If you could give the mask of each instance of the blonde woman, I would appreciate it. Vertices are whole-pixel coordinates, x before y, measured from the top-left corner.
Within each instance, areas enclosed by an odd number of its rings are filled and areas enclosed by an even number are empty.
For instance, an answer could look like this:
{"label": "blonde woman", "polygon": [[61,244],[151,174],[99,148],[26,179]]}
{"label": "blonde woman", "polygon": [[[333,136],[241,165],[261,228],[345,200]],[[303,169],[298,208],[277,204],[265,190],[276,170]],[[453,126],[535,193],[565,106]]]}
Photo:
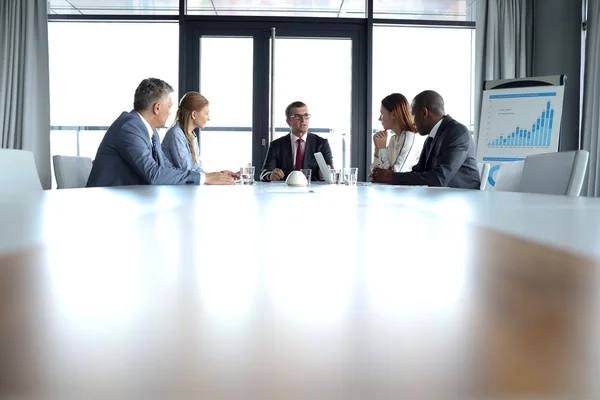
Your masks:
{"label": "blonde woman", "polygon": [[[189,92],[184,95],[180,101],[173,126],[167,132],[162,142],[162,148],[163,152],[170,162],[177,168],[191,170],[204,173],[200,157],[198,144],[196,135],[194,132],[195,128],[203,129],[210,119],[209,112],[209,103],[207,99],[198,92]],[[239,173],[234,173],[230,171],[221,171],[236,179],[239,179]]]}
{"label": "blonde woman", "polygon": [[[373,136],[374,148],[374,160],[371,169],[375,167],[392,170],[395,172],[403,172],[410,171],[413,166],[417,163],[425,140],[416,134],[416,128],[410,110],[410,105],[405,96],[399,93],[394,93],[387,96],[381,101],[379,122],[380,120],[382,124],[383,130],[378,132]],[[394,134],[387,143],[388,134],[386,130],[391,130]]]}

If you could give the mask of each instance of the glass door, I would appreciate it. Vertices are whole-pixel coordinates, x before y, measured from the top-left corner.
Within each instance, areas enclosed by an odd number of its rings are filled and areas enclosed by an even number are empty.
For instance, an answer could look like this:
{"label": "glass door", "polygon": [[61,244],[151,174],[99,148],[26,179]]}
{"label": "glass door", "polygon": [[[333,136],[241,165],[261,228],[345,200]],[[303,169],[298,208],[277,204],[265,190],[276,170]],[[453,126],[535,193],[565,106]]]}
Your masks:
{"label": "glass door", "polygon": [[316,38],[294,37],[277,37],[275,46],[274,107],[276,129],[273,139],[289,134],[290,130],[286,122],[285,109],[291,102],[300,101],[306,104],[311,116],[309,122],[309,132],[328,139],[332,152],[334,165],[339,168],[350,167],[351,137],[352,83],[352,40],[348,38]]}
{"label": "glass door", "polygon": [[365,152],[367,111],[366,106],[365,71],[357,62],[365,47],[359,25],[349,25],[343,29],[330,29],[328,24],[251,21],[243,24],[222,20],[190,22],[184,29],[182,49],[186,63],[180,66],[180,94],[196,89],[210,101],[210,120],[199,136],[202,163],[207,171],[226,169],[235,170],[250,163],[255,166],[257,177],[265,159],[270,141],[290,133],[284,110],[294,100],[306,103],[311,115],[309,131],[329,140],[335,167],[360,166],[365,161],[359,152]]}

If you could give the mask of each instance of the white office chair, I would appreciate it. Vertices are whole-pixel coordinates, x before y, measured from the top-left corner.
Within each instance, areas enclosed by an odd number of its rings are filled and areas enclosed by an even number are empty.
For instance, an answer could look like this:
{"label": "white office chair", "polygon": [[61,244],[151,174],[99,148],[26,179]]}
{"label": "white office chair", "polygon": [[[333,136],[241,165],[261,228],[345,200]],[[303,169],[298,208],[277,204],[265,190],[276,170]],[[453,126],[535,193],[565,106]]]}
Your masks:
{"label": "white office chair", "polygon": [[495,191],[503,191],[514,192],[518,191],[524,166],[524,160],[519,161],[507,162],[502,162],[499,166],[498,172],[494,178],[495,183],[494,188]]}
{"label": "white office chair", "polygon": [[91,158],[85,157],[66,156],[56,155],[53,158],[54,171],[58,189],[75,188],[84,188],[91,172],[92,166],[92,162]]}
{"label": "white office chair", "polygon": [[490,170],[490,164],[488,163],[477,163],[480,176],[480,190],[485,190],[486,188]]}
{"label": "white office chair", "polygon": [[43,190],[41,184],[32,151],[9,149],[0,149],[0,194],[17,193],[25,193],[39,191]]}
{"label": "white office chair", "polygon": [[559,152],[527,156],[525,160],[522,177],[517,191],[521,192],[530,193],[550,194],[574,196],[579,196],[581,191],[587,167],[589,156],[588,151],[582,150],[577,151]]}

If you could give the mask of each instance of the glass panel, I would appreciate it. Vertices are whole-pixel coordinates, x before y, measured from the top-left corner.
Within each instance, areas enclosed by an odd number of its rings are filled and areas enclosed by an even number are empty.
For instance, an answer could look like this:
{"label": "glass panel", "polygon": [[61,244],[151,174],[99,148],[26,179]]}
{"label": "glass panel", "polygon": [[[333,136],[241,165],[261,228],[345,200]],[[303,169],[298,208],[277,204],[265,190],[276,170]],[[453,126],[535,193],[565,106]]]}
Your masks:
{"label": "glass panel", "polygon": [[94,159],[99,146],[105,134],[106,130],[80,130],[79,133],[79,155],[83,157],[88,157]]}
{"label": "glass panel", "polygon": [[[378,120],[381,99],[394,92],[402,93],[410,102],[419,92],[430,89],[437,91],[445,99],[445,112],[472,130],[474,122],[473,103],[473,84],[475,48],[472,38],[475,34],[475,29],[427,28],[375,26],[373,36],[373,93],[372,126],[374,131],[381,130],[381,124]],[[434,55],[429,48],[413,45],[408,52],[397,51],[399,41],[406,43],[435,43]]]}
{"label": "glass panel", "polygon": [[[177,23],[112,23],[90,22],[49,22],[49,55],[51,122],[51,155],[79,155],[93,158],[104,132],[123,111],[130,111],[133,107],[134,91],[142,79],[149,77],[157,77],[165,80],[174,88],[173,101],[177,105],[178,93],[178,52],[179,28]],[[139,41],[139,37],[152,37],[153,41]],[[170,125],[175,112],[173,106],[171,120],[167,122]],[[158,62],[155,57],[158,50],[160,55]],[[80,129],[78,141],[76,133]]]}
{"label": "glass panel", "polygon": [[48,0],[48,14],[80,14],[80,12],[72,6],[73,5],[66,0]]}
{"label": "glass panel", "polygon": [[95,14],[116,15],[178,15],[179,11],[179,0],[154,0],[150,1],[128,0],[48,0],[48,14],[76,14],[91,15]]}
{"label": "glass panel", "polygon": [[475,28],[470,30],[471,36],[471,91],[470,95],[471,101],[470,119],[468,127],[473,132],[475,124],[475,118],[479,118],[479,116],[476,117],[475,110],[475,88],[476,83],[475,79],[476,57],[476,32]]}
{"label": "glass panel", "polygon": [[402,1],[394,0],[374,0],[374,18],[399,19],[430,20],[475,21],[475,6],[476,0],[406,0]]}
{"label": "glass panel", "polygon": [[201,72],[200,81],[201,93],[208,99],[210,106],[210,121],[200,134],[200,151],[203,167],[208,172],[223,170],[237,171],[240,167],[252,162],[252,134],[253,58],[253,38],[243,37],[205,37],[201,37]]}
{"label": "glass panel", "polygon": [[73,156],[77,156],[77,130],[52,130],[50,134],[51,148],[53,154],[62,155]]}
{"label": "glass panel", "polygon": [[257,16],[284,16],[346,18],[354,17],[359,18],[365,18],[365,8],[366,0],[273,0],[267,1],[245,0],[188,0],[188,6],[187,13],[193,15],[234,15]]}
{"label": "glass panel", "polygon": [[[275,58],[275,97],[274,104],[276,134],[274,139],[290,133],[286,122],[285,109],[293,101],[303,101],[311,114],[308,131],[328,139],[332,150],[334,165],[339,168],[350,166],[350,146],[352,77],[352,41],[347,39],[293,38],[277,38]],[[301,58],[301,66],[299,66],[299,54]],[[321,63],[317,60],[328,60]]]}

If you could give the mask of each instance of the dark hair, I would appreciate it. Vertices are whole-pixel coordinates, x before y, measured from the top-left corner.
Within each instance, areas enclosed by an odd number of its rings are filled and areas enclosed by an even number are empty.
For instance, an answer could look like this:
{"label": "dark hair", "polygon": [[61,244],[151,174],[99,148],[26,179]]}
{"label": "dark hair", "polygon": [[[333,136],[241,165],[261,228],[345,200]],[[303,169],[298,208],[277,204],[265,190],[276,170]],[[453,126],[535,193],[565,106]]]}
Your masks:
{"label": "dark hair", "polygon": [[[417,132],[412,116],[409,103],[405,96],[399,93],[394,93],[385,97],[381,102],[382,106],[387,110],[395,115],[395,117],[399,120],[401,127],[403,131]],[[394,132],[398,134],[401,132]]]}
{"label": "dark hair", "polygon": [[287,106],[285,110],[285,112],[286,118],[290,118],[290,112],[292,108],[295,108],[306,107],[306,104],[300,101],[295,101]]}
{"label": "dark hair", "polygon": [[179,123],[183,131],[191,151],[192,159],[194,164],[197,165],[198,163],[194,149],[194,142],[195,138],[192,134],[189,128],[189,121],[193,111],[200,112],[209,104],[208,100],[198,92],[189,92],[184,95],[180,101],[177,113],[176,114],[175,121]]}
{"label": "dark hair", "polygon": [[441,116],[445,116],[444,101],[442,97],[436,92],[432,90],[427,90],[420,93],[413,99],[414,107],[419,110],[426,108],[431,112],[436,115]]}
{"label": "dark hair", "polygon": [[170,85],[164,81],[156,78],[146,78],[138,86],[135,92],[134,99],[134,110],[138,111],[138,112],[150,109],[153,104],[157,103],[160,99],[166,95],[168,95],[174,91]]}

